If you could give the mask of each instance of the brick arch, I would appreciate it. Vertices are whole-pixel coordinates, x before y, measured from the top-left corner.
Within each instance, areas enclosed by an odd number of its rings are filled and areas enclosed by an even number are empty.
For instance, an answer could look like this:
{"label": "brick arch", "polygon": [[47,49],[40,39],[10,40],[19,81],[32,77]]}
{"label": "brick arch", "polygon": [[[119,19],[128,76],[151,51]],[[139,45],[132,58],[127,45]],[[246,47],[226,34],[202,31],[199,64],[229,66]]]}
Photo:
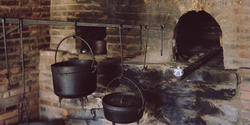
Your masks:
{"label": "brick arch", "polygon": [[[206,52],[211,49],[217,47],[221,46],[220,42],[221,32],[222,34],[221,28],[217,21],[216,20],[212,15],[207,12],[203,10],[193,10],[185,13],[180,17],[178,22],[175,27],[174,32],[174,38],[176,43],[175,47],[176,47],[176,53],[177,60],[183,60],[181,61],[187,60],[198,52]],[[204,30],[203,26],[207,28]],[[211,35],[211,33],[213,34],[215,35]]]}

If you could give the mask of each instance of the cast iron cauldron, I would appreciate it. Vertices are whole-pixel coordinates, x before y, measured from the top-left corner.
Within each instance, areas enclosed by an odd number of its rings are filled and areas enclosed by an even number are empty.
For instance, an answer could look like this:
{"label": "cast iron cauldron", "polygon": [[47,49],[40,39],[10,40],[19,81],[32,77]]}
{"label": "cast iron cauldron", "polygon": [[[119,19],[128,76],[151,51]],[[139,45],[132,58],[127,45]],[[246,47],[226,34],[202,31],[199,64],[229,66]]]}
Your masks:
{"label": "cast iron cauldron", "polygon": [[[95,61],[94,54],[91,48],[87,42],[83,39],[82,38],[75,35],[71,35],[73,36],[68,36],[61,40],[57,47],[55,54],[55,64],[52,64],[51,67],[52,71],[53,81],[54,90],[55,94],[61,98],[78,98],[86,96],[90,94],[96,90],[96,76]],[[63,41],[71,37],[79,39],[83,41],[89,48],[92,54],[93,60],[73,60],[60,62],[58,63],[56,62],[57,52],[60,45]]]}
{"label": "cast iron cauldron", "polygon": [[118,92],[109,94],[105,96],[104,97],[102,101],[103,106],[104,110],[104,115],[106,119],[113,122],[113,124],[118,123],[126,123],[139,122],[139,121],[143,115],[144,109],[144,98],[140,89],[133,81],[123,76],[122,77],[118,77],[114,79],[109,83],[107,87],[114,81],[116,80],[123,79],[128,81],[128,82],[133,84],[137,89],[140,95],[139,97],[137,94],[128,92]]}

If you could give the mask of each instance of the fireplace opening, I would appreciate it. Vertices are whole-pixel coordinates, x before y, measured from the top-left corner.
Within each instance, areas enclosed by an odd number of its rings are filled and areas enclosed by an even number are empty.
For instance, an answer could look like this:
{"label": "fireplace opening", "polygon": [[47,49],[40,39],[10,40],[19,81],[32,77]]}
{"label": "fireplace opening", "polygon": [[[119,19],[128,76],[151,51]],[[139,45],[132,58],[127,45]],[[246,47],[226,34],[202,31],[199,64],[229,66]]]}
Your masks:
{"label": "fireplace opening", "polygon": [[[174,39],[176,40],[175,53],[175,57],[177,62],[189,62],[189,63],[193,61],[193,59],[196,59],[210,51],[214,50],[215,49],[221,49],[220,40],[220,39],[222,35],[222,31],[219,25],[215,19],[208,13],[204,11],[189,11],[180,17],[179,21],[176,26],[175,28],[174,35]],[[224,63],[222,58],[222,62],[221,61],[221,59],[218,59],[219,63],[220,63]],[[219,55],[223,58],[223,57],[222,53],[217,54]]]}
{"label": "fireplace opening", "polygon": [[[106,28],[104,27],[92,27],[84,26],[80,26],[78,27],[77,28],[77,35],[86,40],[96,55],[97,54],[106,54]],[[81,40],[77,39],[76,42],[76,48],[82,53],[86,53],[90,52],[89,49]]]}

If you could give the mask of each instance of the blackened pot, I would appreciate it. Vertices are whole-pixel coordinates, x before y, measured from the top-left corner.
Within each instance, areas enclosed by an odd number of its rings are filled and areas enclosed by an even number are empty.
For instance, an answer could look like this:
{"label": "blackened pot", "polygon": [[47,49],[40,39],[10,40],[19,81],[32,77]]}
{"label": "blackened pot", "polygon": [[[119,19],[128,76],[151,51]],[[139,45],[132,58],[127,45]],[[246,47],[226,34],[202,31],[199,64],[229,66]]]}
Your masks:
{"label": "blackened pot", "polygon": [[[52,64],[51,66],[53,81],[54,90],[55,94],[61,98],[80,98],[86,96],[90,94],[96,90],[96,66],[95,57],[93,52],[89,44],[85,40],[80,37],[75,35],[71,35],[66,37],[60,41],[56,49],[55,56],[55,64]],[[71,37],[80,39],[81,41],[87,45],[92,55],[93,60],[75,60],[65,61],[57,63],[57,53],[60,46],[63,41]]]}
{"label": "blackened pot", "polygon": [[68,61],[57,63],[51,65],[53,80],[54,91],[57,96],[65,98],[77,98],[89,95],[90,94],[96,90],[96,74],[95,70],[94,73],[91,64],[92,66],[92,60],[76,60],[72,61]]}
{"label": "blackened pot", "polygon": [[139,86],[134,82],[128,78],[122,75],[117,77],[116,77],[107,84],[107,89],[115,81],[119,80],[120,82],[125,79],[126,83],[129,83],[135,87],[139,93],[139,95],[135,94],[136,93],[124,92],[118,92],[109,94],[104,96],[102,100],[103,107],[104,111],[104,115],[106,119],[113,122],[114,123],[127,123],[138,122],[139,124],[139,121],[143,115],[145,103],[144,99],[143,94]]}
{"label": "blackened pot", "polygon": [[144,110],[142,106],[143,104],[140,98],[140,97],[133,93],[125,92],[120,92],[118,93],[114,93],[104,96],[102,104],[103,104],[104,114],[106,119],[115,123],[130,123],[139,121],[143,115],[143,112]]}

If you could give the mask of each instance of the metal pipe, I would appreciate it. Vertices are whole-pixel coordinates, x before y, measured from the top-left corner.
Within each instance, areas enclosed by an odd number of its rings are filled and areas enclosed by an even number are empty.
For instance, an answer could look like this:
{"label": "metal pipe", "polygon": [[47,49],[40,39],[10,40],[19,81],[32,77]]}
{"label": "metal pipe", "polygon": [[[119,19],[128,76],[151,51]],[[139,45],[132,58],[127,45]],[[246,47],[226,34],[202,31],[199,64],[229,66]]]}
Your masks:
{"label": "metal pipe", "polygon": [[5,23],[5,19],[2,19],[2,24],[3,38],[4,44],[5,58],[6,68],[7,72],[6,76],[8,80],[8,90],[12,89],[11,88],[10,79],[9,78],[10,74],[8,62],[8,54],[7,47],[6,34]]}
{"label": "metal pipe", "polygon": [[[76,25],[74,21],[59,21],[47,20],[43,20],[27,19],[23,19],[23,24],[26,25],[38,24],[55,25],[72,26]],[[108,27],[119,28],[120,24],[112,24],[96,23],[89,23],[79,22],[78,21],[77,26],[81,26],[98,27]],[[6,23],[14,24],[18,24],[19,22],[20,21],[16,18],[6,18]],[[125,24],[124,23],[123,28],[128,28],[139,29],[142,27],[139,25],[129,25]],[[161,26],[149,26],[147,27],[151,30],[160,30],[161,28]],[[2,18],[0,18],[0,19],[4,19]]]}

